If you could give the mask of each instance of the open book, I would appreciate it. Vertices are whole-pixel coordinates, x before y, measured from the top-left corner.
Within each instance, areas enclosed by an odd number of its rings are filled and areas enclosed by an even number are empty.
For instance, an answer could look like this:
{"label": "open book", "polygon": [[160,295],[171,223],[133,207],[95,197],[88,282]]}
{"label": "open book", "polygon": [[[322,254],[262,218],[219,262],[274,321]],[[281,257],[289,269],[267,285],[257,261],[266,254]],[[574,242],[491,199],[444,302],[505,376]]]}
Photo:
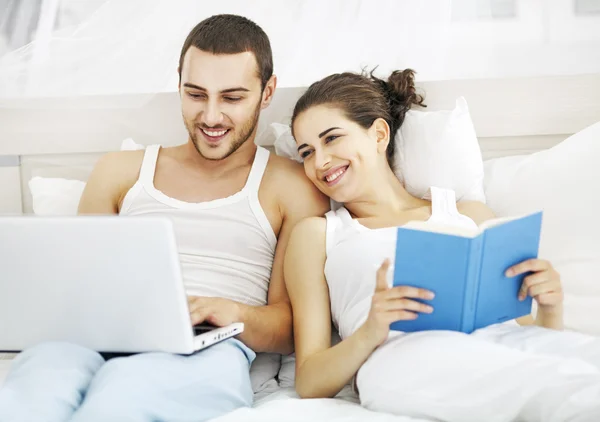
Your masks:
{"label": "open book", "polygon": [[433,291],[436,296],[432,301],[423,301],[435,308],[432,314],[419,313],[417,320],[397,321],[391,325],[391,329],[408,332],[428,330],[450,330],[470,333],[477,329],[530,314],[533,300],[529,295],[524,301],[518,301],[518,293],[526,274],[510,278],[505,276],[505,272],[509,267],[528,259],[537,258],[542,220],[542,211],[521,217],[493,219],[485,222],[477,230],[445,226],[424,222],[411,222],[399,228],[397,234],[395,263],[393,284],[419,287]]}

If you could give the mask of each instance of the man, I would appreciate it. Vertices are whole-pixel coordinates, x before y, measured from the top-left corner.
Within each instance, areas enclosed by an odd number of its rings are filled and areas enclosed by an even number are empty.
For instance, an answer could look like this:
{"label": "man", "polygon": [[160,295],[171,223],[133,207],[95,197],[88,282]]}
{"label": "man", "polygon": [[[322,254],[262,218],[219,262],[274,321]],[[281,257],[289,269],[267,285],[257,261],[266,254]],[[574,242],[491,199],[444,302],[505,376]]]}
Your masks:
{"label": "man", "polygon": [[272,155],[254,144],[260,111],[271,103],[276,86],[268,37],[256,24],[240,16],[219,15],[204,20],[191,31],[182,48],[178,71],[183,120],[189,133],[188,143],[170,148],[148,147],[145,151],[111,152],[99,160],[87,184],[79,206],[80,214],[166,215],[174,222],[186,290],[188,294],[192,323],[208,322],[220,326],[241,320],[246,326],[239,339],[231,339],[187,357],[158,353],[148,353],[108,360],[95,352],[68,344],[43,344],[24,352],[19,356],[0,393],[0,420],[93,421],[121,420],[144,421],[167,420],[174,422],[205,420],[252,403],[249,367],[257,352],[290,353],[293,349],[291,309],[283,280],[283,258],[290,231],[298,221],[308,216],[324,215],[330,204],[304,176],[302,167],[290,160]]}

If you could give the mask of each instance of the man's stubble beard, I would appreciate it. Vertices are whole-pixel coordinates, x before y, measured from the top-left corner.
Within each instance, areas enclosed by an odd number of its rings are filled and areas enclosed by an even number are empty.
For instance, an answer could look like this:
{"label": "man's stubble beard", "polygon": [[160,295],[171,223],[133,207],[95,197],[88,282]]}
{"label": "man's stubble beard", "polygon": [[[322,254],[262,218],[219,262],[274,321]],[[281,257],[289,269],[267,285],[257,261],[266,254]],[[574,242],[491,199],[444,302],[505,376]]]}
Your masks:
{"label": "man's stubble beard", "polygon": [[258,123],[261,109],[261,103],[259,102],[252,117],[244,123],[240,131],[240,135],[231,143],[228,151],[222,157],[209,157],[205,156],[199,147],[198,137],[196,136],[195,131],[196,125],[192,124],[191,128],[186,124],[189,135],[196,150],[205,160],[216,161],[224,160],[238,150],[250,137],[254,132]]}

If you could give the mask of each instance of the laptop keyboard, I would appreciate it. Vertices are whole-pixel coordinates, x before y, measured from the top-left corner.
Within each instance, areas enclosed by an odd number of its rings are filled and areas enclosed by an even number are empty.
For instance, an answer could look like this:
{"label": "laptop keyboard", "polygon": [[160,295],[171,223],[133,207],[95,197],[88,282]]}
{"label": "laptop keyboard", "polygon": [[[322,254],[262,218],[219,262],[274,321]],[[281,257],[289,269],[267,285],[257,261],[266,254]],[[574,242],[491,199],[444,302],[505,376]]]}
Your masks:
{"label": "laptop keyboard", "polygon": [[200,335],[208,332],[213,330],[218,327],[216,327],[211,325],[201,324],[193,327],[195,336],[196,335]]}

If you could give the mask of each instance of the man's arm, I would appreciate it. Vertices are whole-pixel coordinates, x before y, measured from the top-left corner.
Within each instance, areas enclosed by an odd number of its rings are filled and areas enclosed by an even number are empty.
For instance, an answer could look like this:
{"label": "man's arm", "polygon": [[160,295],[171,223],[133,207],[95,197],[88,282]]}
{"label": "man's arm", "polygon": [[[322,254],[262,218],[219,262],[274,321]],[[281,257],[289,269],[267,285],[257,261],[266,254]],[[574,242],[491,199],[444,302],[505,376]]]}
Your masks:
{"label": "man's arm", "polygon": [[247,307],[244,317],[248,328],[247,344],[255,350],[276,352],[284,354],[292,353],[294,349],[291,306],[287,291],[284,283],[283,268],[284,259],[291,232],[296,224],[307,217],[323,216],[330,208],[329,198],[322,194],[306,177],[302,166],[294,164],[287,173],[283,182],[278,184],[278,198],[283,219],[274,258],[268,294],[268,301],[267,306],[259,307]]}
{"label": "man's arm", "polygon": [[131,152],[114,152],[106,154],[99,159],[92,172],[87,182],[81,197],[78,208],[78,214],[118,214],[121,202],[125,194],[136,181],[139,167],[142,155],[139,151]]}
{"label": "man's arm", "polygon": [[277,176],[276,183],[269,183],[269,198],[275,198],[282,221],[273,263],[266,306],[251,306],[225,299],[219,298],[191,297],[189,302],[193,325],[205,321],[221,327],[237,321],[244,322],[244,331],[238,338],[256,352],[272,352],[288,354],[293,352],[292,311],[283,276],[283,264],[287,246],[292,230],[297,223],[307,217],[323,216],[330,208],[329,199],[316,189],[304,174],[303,168],[296,163],[286,162],[283,166],[281,162],[277,164]]}

